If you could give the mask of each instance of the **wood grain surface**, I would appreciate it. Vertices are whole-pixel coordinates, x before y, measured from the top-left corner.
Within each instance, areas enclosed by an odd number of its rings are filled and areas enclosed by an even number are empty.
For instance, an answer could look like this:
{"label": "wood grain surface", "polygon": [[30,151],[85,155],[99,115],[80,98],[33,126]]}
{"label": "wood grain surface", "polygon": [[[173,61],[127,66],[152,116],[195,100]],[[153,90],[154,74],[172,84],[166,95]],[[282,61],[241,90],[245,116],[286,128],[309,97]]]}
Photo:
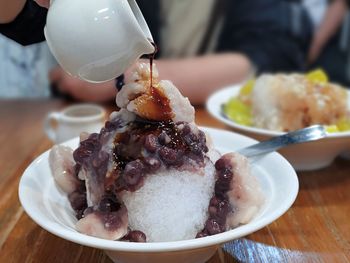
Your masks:
{"label": "wood grain surface", "polygon": [[[225,244],[208,262],[212,263],[225,262],[350,262],[350,161],[338,159],[330,166],[322,170],[298,173],[300,184],[300,191],[296,201],[290,210],[280,218],[263,229],[248,236]],[[18,197],[18,183],[23,172],[33,159],[52,146],[43,131],[43,120],[49,111],[57,110],[67,105],[60,101],[44,101],[0,101],[0,262],[36,262],[40,263],[77,262],[81,263],[104,262],[112,262],[102,251],[78,245],[55,236],[44,230],[29,218],[21,207]],[[197,108],[196,120],[199,125],[228,129],[224,125],[216,121],[202,108]],[[113,106],[105,106],[108,111],[112,110]]]}

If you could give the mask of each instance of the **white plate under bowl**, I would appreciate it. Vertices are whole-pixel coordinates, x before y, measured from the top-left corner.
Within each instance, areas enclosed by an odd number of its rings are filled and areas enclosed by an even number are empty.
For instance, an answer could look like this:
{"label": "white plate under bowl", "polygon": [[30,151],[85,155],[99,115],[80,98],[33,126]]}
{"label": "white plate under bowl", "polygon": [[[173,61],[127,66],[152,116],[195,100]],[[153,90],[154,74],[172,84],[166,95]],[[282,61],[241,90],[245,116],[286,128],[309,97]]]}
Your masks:
{"label": "white plate under bowl", "polygon": [[[280,155],[274,152],[255,162],[252,166],[252,172],[259,180],[266,198],[266,202],[257,216],[249,223],[223,233],[203,238],[182,241],[154,243],[135,243],[105,240],[85,235],[77,232],[74,226],[76,222],[73,211],[66,196],[59,191],[55,184],[49,168],[48,158],[49,152],[47,151],[34,160],[24,172],[19,185],[19,197],[22,205],[26,212],[35,222],[48,231],[64,239],[80,244],[105,250],[114,262],[132,263],[136,262],[141,263],[173,262],[192,263],[203,262],[209,259],[221,244],[247,235],[264,227],[272,222],[285,213],[295,200],[298,190],[298,180],[295,172],[291,165]],[[255,143],[256,141],[247,137],[226,131],[208,128],[202,128],[211,135],[215,147],[223,153],[230,152],[242,147]],[[75,149],[78,145],[78,137],[64,144]]]}
{"label": "white plate under bowl", "polygon": [[[350,131],[345,132],[330,133],[326,138],[317,141],[290,146],[279,151],[292,165],[297,171],[306,170],[313,170],[323,168],[330,165],[338,155],[344,154],[348,151],[350,151]],[[211,95],[206,104],[208,112],[215,118],[229,126],[235,131],[253,138],[260,141],[269,139],[274,136],[279,136],[285,133],[281,132],[241,125],[230,119],[225,116],[222,111],[222,105],[228,102],[230,98],[235,97],[239,94],[241,85],[237,85],[219,90]],[[348,107],[350,110],[350,92],[348,92]]]}

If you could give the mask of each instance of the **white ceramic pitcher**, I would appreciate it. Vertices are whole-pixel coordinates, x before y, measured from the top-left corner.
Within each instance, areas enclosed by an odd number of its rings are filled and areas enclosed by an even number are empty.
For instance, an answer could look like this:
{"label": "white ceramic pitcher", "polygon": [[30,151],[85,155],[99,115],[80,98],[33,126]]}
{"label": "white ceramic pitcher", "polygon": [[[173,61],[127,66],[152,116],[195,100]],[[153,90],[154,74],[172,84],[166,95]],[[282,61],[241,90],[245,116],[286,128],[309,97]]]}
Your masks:
{"label": "white ceramic pitcher", "polygon": [[141,12],[135,0],[52,0],[48,13],[47,18],[46,26],[44,31],[49,48],[63,69],[72,75],[91,82],[102,82],[118,77],[142,55],[153,53],[155,49],[151,42],[153,42],[152,36]]}

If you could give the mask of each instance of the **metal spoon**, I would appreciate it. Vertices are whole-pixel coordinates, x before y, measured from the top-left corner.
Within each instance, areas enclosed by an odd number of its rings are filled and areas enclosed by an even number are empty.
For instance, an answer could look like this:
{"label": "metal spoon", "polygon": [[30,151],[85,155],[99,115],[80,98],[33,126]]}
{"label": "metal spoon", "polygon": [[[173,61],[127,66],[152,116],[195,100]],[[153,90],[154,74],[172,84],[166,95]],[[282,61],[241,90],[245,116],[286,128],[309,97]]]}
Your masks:
{"label": "metal spoon", "polygon": [[245,148],[239,149],[237,152],[247,157],[253,157],[275,151],[281,148],[289,145],[303,143],[318,140],[326,137],[327,133],[324,126],[320,125],[316,125],[288,133],[281,136],[275,137],[271,139],[261,142]]}

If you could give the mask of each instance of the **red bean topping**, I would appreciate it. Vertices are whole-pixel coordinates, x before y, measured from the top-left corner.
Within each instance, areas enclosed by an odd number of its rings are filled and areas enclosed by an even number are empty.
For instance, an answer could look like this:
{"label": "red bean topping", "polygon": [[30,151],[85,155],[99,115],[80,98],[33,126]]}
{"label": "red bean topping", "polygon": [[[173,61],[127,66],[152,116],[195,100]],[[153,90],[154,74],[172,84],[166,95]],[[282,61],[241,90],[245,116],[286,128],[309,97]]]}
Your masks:
{"label": "red bean topping", "polygon": [[158,140],[161,145],[166,145],[170,143],[171,142],[171,138],[169,137],[165,131],[162,131],[159,136],[158,139]]}
{"label": "red bean topping", "polygon": [[196,235],[196,238],[200,238],[208,236],[208,235],[209,234],[204,231],[200,232]]}
{"label": "red bean topping", "polygon": [[148,134],[145,139],[144,146],[147,151],[151,153],[155,153],[158,148],[159,148],[158,139],[155,135],[151,134]]}
{"label": "red bean topping", "polygon": [[114,194],[110,193],[102,198],[99,204],[98,209],[99,211],[104,212],[114,212],[119,210],[121,206],[121,205]]}
{"label": "red bean topping", "polygon": [[100,211],[94,212],[97,214],[96,215],[100,216],[102,221],[103,221],[104,225],[107,230],[114,230],[119,228],[122,227],[122,226],[124,222],[123,218],[124,218],[127,212],[125,206],[121,206],[119,210],[112,212],[98,212]]}
{"label": "red bean topping", "polygon": [[220,159],[216,161],[215,166],[216,169],[219,170],[228,169],[232,169],[230,160],[229,160],[225,158],[220,158]]}
{"label": "red bean topping", "polygon": [[209,235],[217,234],[225,231],[226,222],[228,213],[233,211],[229,203],[227,193],[230,189],[230,185],[234,174],[233,173],[232,164],[230,159],[223,157],[218,160],[215,164],[217,179],[215,184],[215,188],[214,195],[211,199],[209,204],[208,211],[209,216],[206,222],[204,230],[196,235],[202,235],[203,232]]}
{"label": "red bean topping", "polygon": [[226,181],[230,181],[232,179],[233,175],[232,171],[227,169],[222,169],[224,170],[218,171],[217,175],[218,173],[218,178],[221,180],[223,180],[227,182],[228,184],[230,183]]}
{"label": "red bean topping", "polygon": [[214,219],[211,219],[206,222],[206,226],[205,227],[209,234],[212,235],[213,235],[223,232],[222,228],[218,222]]}
{"label": "red bean topping", "polygon": [[147,156],[144,160],[144,163],[147,168],[148,171],[150,172],[154,172],[158,170],[160,168],[161,164],[160,160],[156,158],[148,157]]}
{"label": "red bean topping", "polygon": [[84,192],[79,192],[78,191],[71,193],[68,197],[68,198],[72,207],[75,211],[76,212],[76,216],[79,220],[82,217],[83,213],[83,212],[87,207],[86,193]]}
{"label": "red bean topping", "polygon": [[142,162],[140,160],[136,160],[130,162],[125,166],[124,173],[123,177],[127,185],[132,186],[139,184],[143,175],[144,166]]}
{"label": "red bean topping", "polygon": [[141,231],[131,231],[122,239],[127,240],[131,242],[138,242],[142,243],[146,242],[146,235]]}
{"label": "red bean topping", "polygon": [[183,154],[184,153],[180,150],[178,150],[170,148],[163,146],[158,152],[158,153],[160,157],[166,165],[174,165],[178,163]]}

